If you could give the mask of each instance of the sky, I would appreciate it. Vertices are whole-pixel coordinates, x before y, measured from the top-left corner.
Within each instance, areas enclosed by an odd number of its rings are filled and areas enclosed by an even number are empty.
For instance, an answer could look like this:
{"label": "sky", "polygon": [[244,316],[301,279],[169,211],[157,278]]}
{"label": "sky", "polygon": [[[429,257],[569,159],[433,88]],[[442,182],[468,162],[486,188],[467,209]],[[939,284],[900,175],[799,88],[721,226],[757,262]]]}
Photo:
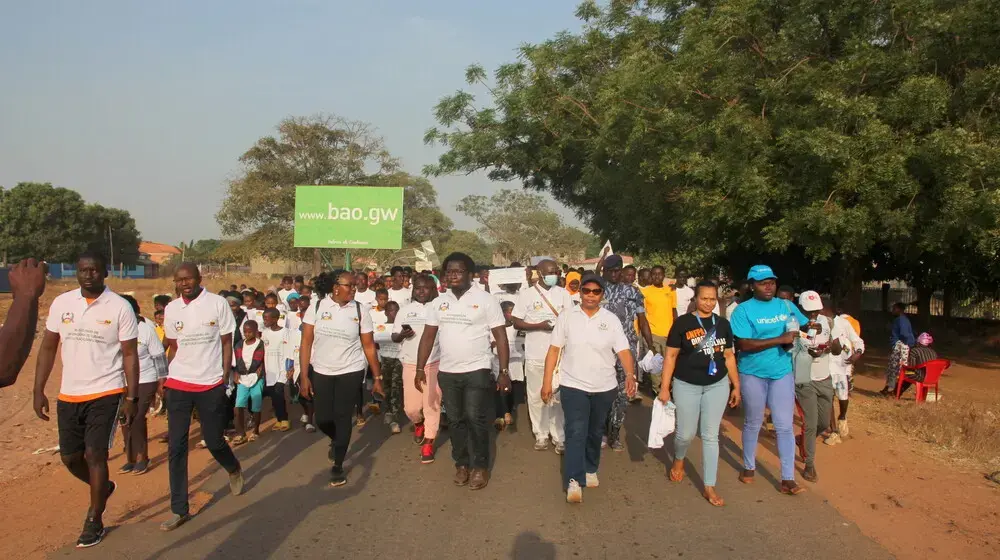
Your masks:
{"label": "sky", "polygon": [[[129,210],[145,240],[169,243],[220,236],[214,217],[223,197],[226,179],[239,173],[239,156],[286,117],[329,113],[373,124],[408,172],[419,173],[424,165],[435,162],[442,148],[423,145],[425,129],[435,125],[432,109],[440,98],[465,87],[464,69],[475,62],[489,71],[516,58],[519,44],[541,42],[560,31],[580,28],[572,13],[580,0],[363,0],[236,0],[147,2],[130,0],[0,0],[0,185],[9,188],[22,181],[48,182],[80,192],[86,201]],[[475,229],[476,223],[454,210],[455,203],[466,194],[490,194],[501,188],[520,188],[520,184],[497,184],[481,175],[433,178],[441,207],[462,229]],[[574,225],[573,213],[551,200],[550,204]]]}

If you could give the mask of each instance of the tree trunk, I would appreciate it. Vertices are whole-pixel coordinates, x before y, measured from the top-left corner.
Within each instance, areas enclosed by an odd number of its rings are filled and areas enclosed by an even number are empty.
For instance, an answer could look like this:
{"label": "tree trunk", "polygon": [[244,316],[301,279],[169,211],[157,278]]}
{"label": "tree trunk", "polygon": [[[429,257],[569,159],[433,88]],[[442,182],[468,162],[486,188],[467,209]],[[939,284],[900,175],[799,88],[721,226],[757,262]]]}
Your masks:
{"label": "tree trunk", "polygon": [[313,253],[312,272],[313,277],[319,276],[321,272],[321,264],[320,249],[315,248]]}
{"label": "tree trunk", "polygon": [[884,313],[888,313],[890,309],[891,302],[890,304],[889,298],[891,291],[891,287],[889,283],[883,283],[881,286],[881,308]]}
{"label": "tree trunk", "polygon": [[863,260],[856,258],[848,258],[842,257],[840,260],[842,273],[835,278],[832,287],[834,304],[838,306],[851,315],[857,316],[861,313],[862,285],[862,274]]}
{"label": "tree trunk", "polygon": [[924,325],[927,325],[931,314],[930,310],[932,295],[933,297],[933,288],[924,286],[916,286],[917,292],[917,297],[918,317],[922,319]]}
{"label": "tree trunk", "polygon": [[953,301],[953,290],[947,287],[945,287],[943,291],[943,316],[946,320],[950,319],[952,315]]}

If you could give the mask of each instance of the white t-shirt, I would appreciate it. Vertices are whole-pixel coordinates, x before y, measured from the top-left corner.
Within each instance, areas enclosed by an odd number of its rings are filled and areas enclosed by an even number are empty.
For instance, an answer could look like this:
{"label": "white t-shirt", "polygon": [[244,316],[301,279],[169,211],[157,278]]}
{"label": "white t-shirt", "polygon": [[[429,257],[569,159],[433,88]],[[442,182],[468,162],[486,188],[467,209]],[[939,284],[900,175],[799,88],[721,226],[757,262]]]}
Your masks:
{"label": "white t-shirt", "polygon": [[140,373],[139,383],[149,383],[158,381],[159,377],[154,359],[156,357],[164,355],[165,351],[163,346],[150,320],[137,322],[138,334],[137,342]]}
{"label": "white t-shirt", "polygon": [[127,301],[106,287],[103,293],[89,305],[79,288],[57,296],[51,305],[46,322],[46,331],[59,334],[61,342],[62,378],[59,399],[65,401],[80,402],[122,392],[125,386],[124,361],[120,343],[139,338],[136,315]]}
{"label": "white t-shirt", "polygon": [[294,289],[290,290],[283,289],[279,289],[277,294],[279,301],[279,307],[283,306],[287,307],[287,297],[293,293],[297,293]]}
{"label": "white t-shirt", "polygon": [[287,329],[281,328],[276,331],[271,329],[262,329],[260,337],[265,347],[265,360],[264,364],[265,380],[265,385],[269,387],[279,383],[285,383],[284,353],[284,344],[286,337]]}
{"label": "white t-shirt", "polygon": [[[257,338],[253,343],[249,343],[244,342],[242,348],[241,355],[249,372],[253,359],[253,354],[261,343],[261,339]],[[259,373],[253,373],[241,374],[239,377],[239,384],[249,388],[254,386],[259,381]]]}
{"label": "white t-shirt", "polygon": [[[293,374],[293,380],[297,381],[301,372],[300,361],[301,333],[300,329],[290,331],[286,331],[286,339],[284,342],[284,349],[285,353],[284,358],[286,362],[290,360],[292,362]],[[283,365],[283,371],[287,371],[287,366]]]}
{"label": "white t-shirt", "polygon": [[[426,304],[414,301],[400,309],[393,325],[392,333],[400,333],[404,324],[409,325],[415,334],[412,338],[406,339],[401,343],[400,354],[400,360],[405,364],[416,364],[419,343],[425,326],[430,308],[437,304],[436,300],[432,300]],[[439,341],[440,337],[436,337],[430,356],[427,363],[431,364],[440,361],[441,354]]]}
{"label": "white t-shirt", "polygon": [[[566,290],[557,286],[546,291],[542,288],[533,287],[522,290],[513,310],[512,315],[528,323],[555,322],[557,316],[542,297],[541,292],[560,315],[574,306],[571,298]],[[524,359],[531,361],[540,361],[544,360],[549,349],[551,332],[547,331],[527,331],[525,339],[525,352]]]}
{"label": "white t-shirt", "polygon": [[676,289],[676,305],[677,315],[681,316],[687,313],[691,301],[694,297],[694,289],[685,285]]}
{"label": "white t-shirt", "polygon": [[354,297],[355,301],[361,302],[362,304],[366,304],[372,307],[376,307],[376,296],[375,291],[369,288],[364,291],[357,291]]}
{"label": "white t-shirt", "polygon": [[850,360],[855,355],[865,353],[865,343],[855,331],[852,325],[842,316],[834,316],[833,323],[831,329],[831,340],[835,339],[840,340],[843,350],[839,356],[831,356],[830,365],[830,374],[845,375],[849,376],[853,374],[853,365]]}
{"label": "white t-shirt", "polygon": [[496,299],[497,299],[498,303],[502,303],[506,301],[510,301],[516,303],[519,296],[523,291],[519,291],[513,294],[508,293],[505,291],[501,290],[494,293],[493,294]]}
{"label": "white t-shirt", "polygon": [[389,288],[388,290],[389,300],[396,302],[402,307],[412,301],[412,290],[408,288],[403,288],[396,290]]}
{"label": "white t-shirt", "polygon": [[615,314],[602,307],[592,317],[588,317],[581,306],[575,306],[568,312],[560,315],[551,336],[551,345],[563,349],[562,360],[560,364],[560,385],[588,392],[603,392],[616,389],[618,385],[615,369],[617,353],[630,348],[621,323]]}
{"label": "white t-shirt", "polygon": [[727,321],[731,319],[732,315],[735,311],[739,304],[740,303],[734,300],[727,305],[725,312],[725,317]]}
{"label": "white t-shirt", "polygon": [[[506,329],[509,351],[509,360],[511,363],[524,361],[524,357],[516,340],[517,330],[512,326],[508,326]],[[491,332],[490,337],[491,342],[496,342]],[[493,351],[494,355],[498,355],[497,349],[494,346]]]}
{"label": "white t-shirt", "polygon": [[340,375],[363,370],[368,366],[361,344],[360,335],[374,332],[369,308],[360,302],[350,301],[342,307],[329,296],[319,302],[318,310],[316,304],[311,304],[303,318],[304,325],[314,325],[314,338],[311,356],[311,365],[317,374],[326,375]]}
{"label": "white t-shirt", "polygon": [[373,325],[373,336],[375,343],[379,346],[378,351],[378,355],[383,358],[398,358],[400,351],[400,344],[392,341],[391,336],[393,328],[392,324],[387,323],[387,318],[384,311],[377,311],[373,309],[371,314]]}
{"label": "white t-shirt", "polygon": [[181,298],[170,301],[164,312],[164,329],[166,338],[176,340],[177,344],[176,354],[170,364],[168,378],[187,383],[201,385],[215,385],[222,382],[223,373],[222,337],[233,333],[236,327],[235,319],[227,301],[223,298],[202,288],[200,294],[188,304]]}
{"label": "white t-shirt", "polygon": [[285,328],[289,330],[298,330],[302,323],[302,319],[300,315],[296,312],[289,312],[286,320],[284,324]]}
{"label": "white t-shirt", "polygon": [[427,315],[427,325],[438,327],[437,337],[440,343],[441,353],[440,370],[449,373],[464,373],[484,369],[490,369],[492,358],[489,333],[491,329],[506,325],[499,303],[489,294],[482,290],[469,289],[459,300],[450,289],[429,304],[430,309]]}

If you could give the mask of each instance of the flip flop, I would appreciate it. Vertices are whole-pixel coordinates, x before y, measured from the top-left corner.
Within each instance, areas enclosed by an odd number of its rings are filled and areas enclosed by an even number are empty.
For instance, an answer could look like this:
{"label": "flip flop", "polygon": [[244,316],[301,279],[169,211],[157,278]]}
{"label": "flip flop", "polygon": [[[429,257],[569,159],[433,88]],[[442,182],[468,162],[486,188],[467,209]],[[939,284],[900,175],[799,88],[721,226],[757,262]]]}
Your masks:
{"label": "flip flop", "polygon": [[721,496],[716,495],[714,498],[707,495],[703,493],[703,497],[714,507],[724,507],[725,503]]}
{"label": "flip flop", "polygon": [[784,484],[781,485],[781,493],[794,496],[806,491],[805,488],[793,483],[795,485],[787,486]]}
{"label": "flip flop", "polygon": [[671,468],[668,471],[668,477],[671,482],[679,483],[683,481],[684,477],[684,473],[683,469],[678,472]]}
{"label": "flip flop", "polygon": [[739,476],[739,481],[745,484],[752,484],[754,481],[754,477],[755,471],[751,470],[743,470]]}

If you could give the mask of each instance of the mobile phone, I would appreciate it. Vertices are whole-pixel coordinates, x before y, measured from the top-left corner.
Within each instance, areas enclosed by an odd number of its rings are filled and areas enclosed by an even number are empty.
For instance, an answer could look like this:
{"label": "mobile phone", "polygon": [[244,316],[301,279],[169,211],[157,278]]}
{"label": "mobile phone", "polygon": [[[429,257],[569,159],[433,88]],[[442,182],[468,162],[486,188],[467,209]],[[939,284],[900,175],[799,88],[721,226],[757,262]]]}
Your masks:
{"label": "mobile phone", "polygon": [[402,327],[403,330],[408,329],[412,330],[411,326],[407,324],[403,324]]}

